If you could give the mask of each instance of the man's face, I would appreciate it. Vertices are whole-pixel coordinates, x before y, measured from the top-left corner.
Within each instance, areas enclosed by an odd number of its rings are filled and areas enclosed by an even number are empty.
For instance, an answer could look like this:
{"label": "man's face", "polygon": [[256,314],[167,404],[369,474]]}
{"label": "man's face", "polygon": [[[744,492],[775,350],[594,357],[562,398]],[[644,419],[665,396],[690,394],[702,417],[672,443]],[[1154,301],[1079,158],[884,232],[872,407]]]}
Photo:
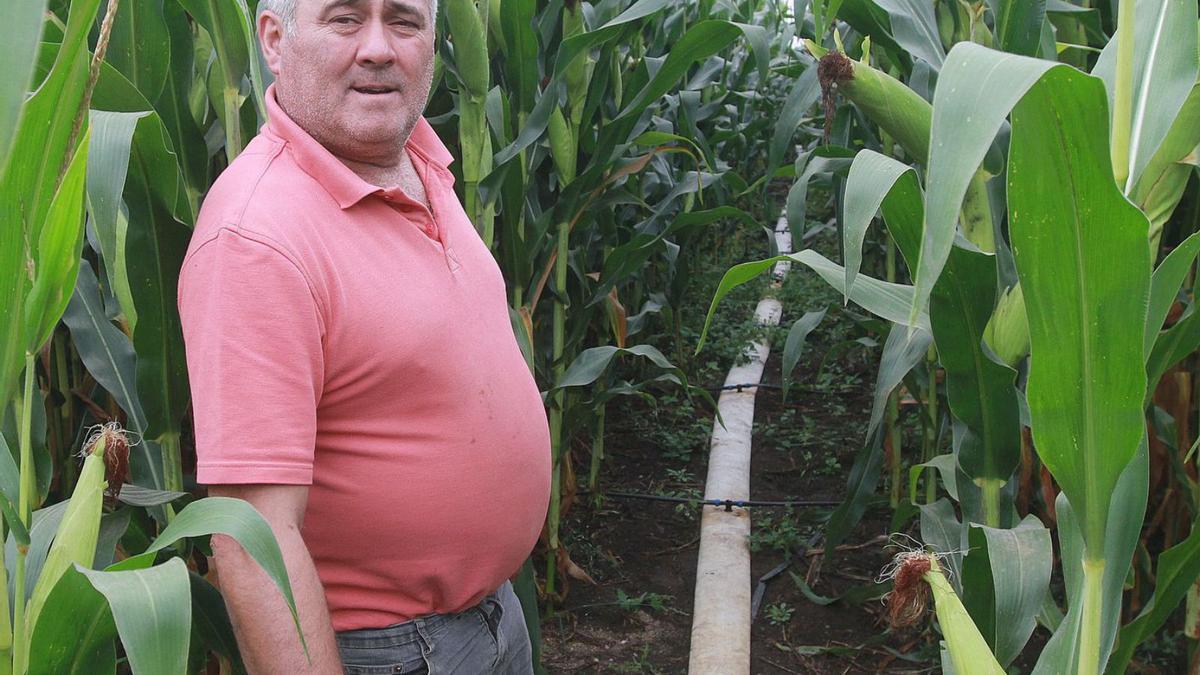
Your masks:
{"label": "man's face", "polygon": [[345,159],[368,160],[393,154],[407,139],[423,111],[432,81],[434,28],[428,0],[298,0],[293,31],[285,34],[281,20],[267,11],[259,18],[258,26],[268,66],[276,78],[275,90],[278,101],[292,119],[326,148]]}

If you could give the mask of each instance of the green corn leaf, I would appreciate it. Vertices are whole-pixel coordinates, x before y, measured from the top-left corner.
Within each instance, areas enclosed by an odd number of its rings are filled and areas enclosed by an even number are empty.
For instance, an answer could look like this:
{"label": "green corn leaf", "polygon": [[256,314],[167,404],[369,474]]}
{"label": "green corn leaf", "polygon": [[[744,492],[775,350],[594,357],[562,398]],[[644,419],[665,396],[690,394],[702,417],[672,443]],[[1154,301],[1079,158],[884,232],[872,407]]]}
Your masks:
{"label": "green corn leaf", "polygon": [[98,571],[76,566],[76,570],[85,576],[95,589],[105,596],[133,673],[186,673],[188,649],[191,636],[191,598],[188,571],[182,559],[176,557],[148,569],[118,571]]}
{"label": "green corn leaf", "polygon": [[24,308],[27,286],[26,247],[39,241],[42,223],[57,188],[58,175],[65,158],[73,157],[73,149],[67,147],[73,121],[86,85],[89,58],[87,41],[100,0],[80,0],[72,3],[65,34],[51,70],[34,95],[25,102],[20,124],[15,134],[3,136],[12,139],[10,163],[0,178],[0,222],[7,224],[0,228],[0,304],[0,363],[0,408],[9,399],[23,365],[26,350]]}
{"label": "green corn leaf", "polygon": [[1027,394],[1038,452],[1079,515],[1089,555],[1100,555],[1104,548],[1104,529],[1116,480],[1133,456],[1143,432],[1142,403],[1147,381],[1141,363],[1150,281],[1146,217],[1125,199],[1113,182],[1106,137],[1093,131],[1106,125],[1107,114],[1101,81],[1061,66],[1044,75],[1014,110],[1008,177],[1010,231],[1018,272],[1025,295],[1032,352]]}
{"label": "green corn leaf", "polygon": [[83,208],[84,204],[84,187],[88,150],[88,136],[85,135],[63,177],[62,182],[52,200],[40,229],[37,246],[30,260],[35,270],[33,283],[25,302],[25,333],[27,350],[38,351],[49,340],[70,299],[77,275],[84,232]]}
{"label": "green corn leaf", "polygon": [[905,51],[924,60],[936,69],[942,66],[946,56],[938,32],[932,3],[915,0],[874,0],[875,4],[887,12],[890,20],[891,35]]}
{"label": "green corn leaf", "polygon": [[1045,21],[1046,9],[1046,0],[987,0],[994,18],[997,45],[1004,51],[1027,56],[1036,56],[1039,48],[1042,28]]}
{"label": "green corn leaf", "polygon": [[[1120,607],[1124,593],[1124,585],[1140,536],[1146,513],[1149,477],[1149,455],[1144,434],[1134,458],[1122,473],[1116,485],[1108,518],[1104,554],[1107,563],[1103,578],[1103,598],[1106,607]],[[1080,519],[1065,493],[1060,493],[1055,505],[1061,549],[1060,563],[1065,586],[1068,611],[1040,654],[1032,675],[1055,675],[1078,672],[1078,653],[1083,615],[1083,578],[1082,561],[1085,554]],[[1113,648],[1120,625],[1120,611],[1103,611],[1101,619],[1100,671]]]}
{"label": "green corn leaf", "polygon": [[796,164],[798,176],[789,190],[785,204],[785,211],[793,241],[802,241],[806,226],[808,189],[811,182],[818,177],[826,177],[847,170],[851,164],[852,151],[835,146],[822,146],[798,157]]}
{"label": "green corn leaf", "polygon": [[32,631],[29,656],[29,675],[93,675],[116,672],[116,657],[115,642],[117,627],[106,599],[74,565],[65,571],[49,595],[45,608]]}
{"label": "green corn leaf", "polygon": [[720,52],[740,36],[744,34],[751,38],[752,46],[755,40],[752,29],[761,27],[753,27],[721,20],[711,19],[696,23],[672,46],[665,61],[651,79],[615,119],[616,120],[638,115],[650,104],[667,92],[687,71],[693,64]]}
{"label": "green corn leaf", "polygon": [[[806,249],[797,253],[736,265],[728,270],[722,278],[714,294],[697,349],[697,354],[702,347],[719,301],[733,289],[750,281],[773,266],[777,262],[789,259],[807,266],[839,292],[844,288],[844,269],[815,251]],[[903,323],[907,318],[913,290],[910,286],[891,283],[860,275],[850,294],[850,299],[871,313],[889,321]],[[917,316],[917,329],[928,334],[928,315],[921,313]]]}
{"label": "green corn leaf", "polygon": [[139,0],[135,2],[122,2],[118,7],[106,56],[106,60],[129,79],[145,97],[154,100],[160,95],[167,78],[170,61],[162,56],[170,49],[170,36],[163,12],[163,0]]}
{"label": "green corn leaf", "polygon": [[[909,208],[921,209],[921,197],[914,169],[882,154],[866,149],[856,155],[847,176],[844,200],[843,233],[843,249],[845,253],[845,282],[844,301],[848,301],[849,293],[861,268],[863,243],[867,229],[893,188],[905,176],[909,182],[900,189],[908,195],[897,195],[902,199],[908,199],[912,204]],[[893,218],[894,226],[889,226],[889,230],[919,230],[921,212],[917,211],[915,220]],[[901,249],[910,249],[906,258],[915,253],[908,244]],[[907,237],[901,233],[895,233],[900,235],[900,241],[907,243]]]}
{"label": "green corn leaf", "polygon": [[[1197,81],[1198,72],[1197,51],[1197,9],[1195,0],[1140,0],[1134,7],[1134,51],[1131,125],[1129,130],[1129,161],[1127,183],[1121,187],[1130,196],[1143,171],[1162,143]],[[1117,41],[1114,37],[1105,47],[1092,72],[1104,80],[1111,109],[1117,88],[1116,81]]]}
{"label": "green corn leaf", "polygon": [[163,530],[147,550],[147,554],[159,551],[186,537],[195,537],[220,533],[234,538],[263,569],[282,594],[289,607],[299,638],[307,652],[307,644],[301,630],[295,602],[286,568],[277,542],[269,525],[251,504],[243,500],[223,497],[208,497],[191,503],[180,512],[167,528]]}
{"label": "green corn leaf", "polygon": [[679,378],[681,382],[687,382],[684,373],[670,362],[660,351],[649,345],[639,345],[629,348],[620,348],[612,346],[602,346],[585,350],[579,354],[567,369],[553,390],[569,387],[584,386],[594,382],[605,372],[614,358],[622,354],[642,357],[652,362],[655,366],[673,373]]}
{"label": "green corn leaf", "polygon": [[10,150],[19,125],[22,106],[28,90],[36,61],[47,0],[27,0],[11,5],[0,28],[0,44],[6,45],[0,52],[0,178],[4,175]]}
{"label": "green corn leaf", "polygon": [[804,116],[815,104],[820,94],[820,90],[816,66],[810,65],[794,83],[776,121],[768,151],[768,166],[765,175],[772,175],[784,160],[784,156],[792,144],[797,129]]}
{"label": "green corn leaf", "polygon": [[984,333],[996,299],[996,262],[994,256],[955,246],[931,296],[930,317],[939,358],[946,373],[946,394],[952,413],[966,428],[957,450],[959,465],[970,478],[993,491],[985,508],[993,526],[1001,526],[997,499],[999,487],[1008,481],[1020,460],[1020,421],[1015,385],[1016,371],[994,359],[983,346]]}
{"label": "green corn leaf", "polygon": [[19,468],[13,458],[13,454],[3,434],[0,434],[0,510],[3,514],[4,524],[14,536],[18,543],[28,547],[30,543],[30,533],[20,518],[17,509],[19,501],[19,487],[20,481]]}
{"label": "green corn leaf", "polygon": [[[1200,233],[1193,233],[1173,250],[1154,271],[1152,278],[1148,313],[1144,337],[1144,356],[1148,359],[1155,347],[1167,316],[1196,258],[1200,253]],[[1149,389],[1153,389],[1154,380],[1151,378]]]}
{"label": "green corn leaf", "polygon": [[1133,657],[1136,646],[1156,633],[1165,623],[1200,575],[1200,522],[1193,522],[1189,537],[1158,555],[1155,573],[1155,583],[1154,592],[1137,617],[1120,629],[1117,644],[1110,659],[1107,672],[1122,673]]}
{"label": "green corn leaf", "polygon": [[134,133],[140,119],[150,113],[107,112],[94,110],[90,113],[92,134],[87,171],[87,197],[88,209],[99,243],[109,286],[117,298],[131,330],[136,326],[137,316],[126,268],[124,244],[129,223],[121,209]]}
{"label": "green corn leaf", "polygon": [[[63,316],[64,321],[71,332],[72,341],[84,365],[95,379],[115,400],[127,416],[129,428],[143,434],[146,424],[135,382],[137,359],[133,345],[129,338],[109,321],[105,313],[97,280],[90,263],[81,262],[73,296]],[[142,464],[161,475],[161,458],[152,454],[148,444],[141,443],[130,447],[133,465]]]}
{"label": "green corn leaf", "polygon": [[792,373],[799,361],[807,337],[820,323],[825,316],[826,310],[808,312],[795,322],[789,330],[785,343],[782,358],[782,397],[786,400],[787,394],[792,383]]}
{"label": "green corn leaf", "polygon": [[874,496],[883,459],[882,435],[878,433],[887,399],[914,367],[923,361],[933,338],[926,329],[916,328],[907,330],[901,326],[893,326],[885,343],[874,389],[872,413],[865,440],[856,457],[847,480],[847,498],[831,514],[826,529],[826,547],[834,548],[842,542],[866,512],[869,500]]}
{"label": "green corn leaf", "polygon": [[[947,498],[940,498],[932,504],[918,504],[920,515],[920,529],[921,539],[927,548],[942,555],[941,561],[944,567],[949,570],[949,580],[960,592],[963,578],[962,569],[964,552],[968,550],[967,530],[959,520],[953,504]],[[938,461],[938,470],[941,474],[951,496],[955,498],[955,493],[949,490],[949,486],[954,483],[955,461],[953,454],[945,454],[925,464],[933,465],[934,461]],[[915,492],[915,484],[909,492]],[[945,481],[946,476],[950,476],[949,482]]]}
{"label": "green corn leaf", "polygon": [[1152,244],[1156,242],[1162,229],[1175,210],[1183,196],[1195,167],[1188,163],[1188,157],[1194,158],[1196,149],[1200,144],[1200,82],[1192,89],[1158,149],[1146,164],[1131,195],[1135,202],[1150,219]]}
{"label": "green corn leaf", "polygon": [[941,272],[954,240],[956,220],[965,195],[981,162],[1011,109],[1043,74],[1058,64],[998,52],[964,41],[952,49],[940,74],[934,100],[926,195],[925,224],[915,281],[913,313],[926,304],[934,283]]}
{"label": "green corn leaf", "polygon": [[963,562],[963,602],[999,662],[1006,667],[1020,654],[1036,625],[1036,615],[1040,611],[1049,586],[1053,555],[1050,533],[1035,516],[1028,516],[1014,529],[1000,529],[972,524],[969,531],[969,551]]}

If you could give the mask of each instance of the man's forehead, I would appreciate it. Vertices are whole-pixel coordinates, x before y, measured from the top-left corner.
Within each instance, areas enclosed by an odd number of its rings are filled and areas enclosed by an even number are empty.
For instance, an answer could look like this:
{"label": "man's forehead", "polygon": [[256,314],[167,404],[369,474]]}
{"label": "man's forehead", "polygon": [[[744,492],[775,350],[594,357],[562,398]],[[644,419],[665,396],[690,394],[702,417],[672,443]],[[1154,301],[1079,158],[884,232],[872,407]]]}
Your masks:
{"label": "man's forehead", "polygon": [[303,3],[311,6],[319,12],[340,8],[357,8],[366,9],[376,5],[382,4],[384,10],[392,13],[425,15],[429,7],[429,0],[302,0]]}

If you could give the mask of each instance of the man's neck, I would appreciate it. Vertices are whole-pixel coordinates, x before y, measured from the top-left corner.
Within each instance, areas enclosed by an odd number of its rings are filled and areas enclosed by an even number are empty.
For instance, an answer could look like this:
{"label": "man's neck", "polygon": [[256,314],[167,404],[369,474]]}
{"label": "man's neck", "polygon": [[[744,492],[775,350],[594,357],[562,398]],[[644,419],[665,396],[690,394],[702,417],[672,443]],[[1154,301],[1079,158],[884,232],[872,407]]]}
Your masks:
{"label": "man's neck", "polygon": [[429,203],[420,177],[406,149],[402,147],[398,156],[394,160],[365,162],[338,156],[338,159],[368,183],[387,189],[399,187],[406,194],[415,201],[429,207]]}

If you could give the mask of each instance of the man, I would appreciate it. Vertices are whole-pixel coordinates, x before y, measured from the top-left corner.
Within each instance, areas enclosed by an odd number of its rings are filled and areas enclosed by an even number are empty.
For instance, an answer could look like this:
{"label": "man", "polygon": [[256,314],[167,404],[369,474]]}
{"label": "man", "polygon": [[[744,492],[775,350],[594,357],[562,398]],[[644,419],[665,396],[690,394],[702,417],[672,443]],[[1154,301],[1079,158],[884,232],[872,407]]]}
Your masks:
{"label": "man", "polygon": [[268,123],[220,177],[206,197],[181,271],[179,291],[196,430],[198,482],[210,485],[209,494],[243,498],[253,504],[271,525],[284,555],[308,649],[306,658],[284,599],[255,562],[229,537],[213,536],[214,561],[245,663],[252,673],[529,673],[531,669],[527,631],[510,582],[538,538],[548,503],[550,459],[545,409],[510,328],[503,278],[454,195],[449,154],[421,114],[432,80],[435,10],[426,0],[268,0],[257,24],[265,61],[276,79],[267,92]]}

